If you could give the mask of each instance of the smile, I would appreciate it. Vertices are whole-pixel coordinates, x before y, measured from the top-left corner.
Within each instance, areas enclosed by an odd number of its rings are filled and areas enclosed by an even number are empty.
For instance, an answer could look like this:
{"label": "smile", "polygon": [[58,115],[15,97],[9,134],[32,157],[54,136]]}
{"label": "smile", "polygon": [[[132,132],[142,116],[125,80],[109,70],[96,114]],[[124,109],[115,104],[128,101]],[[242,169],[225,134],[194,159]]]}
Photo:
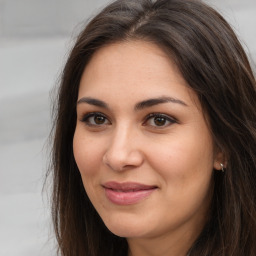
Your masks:
{"label": "smile", "polygon": [[113,182],[109,182],[102,185],[105,190],[105,194],[108,199],[113,203],[119,205],[130,205],[135,204],[146,198],[151,194],[157,189],[157,186],[153,186],[136,183],[131,182],[121,183]]}

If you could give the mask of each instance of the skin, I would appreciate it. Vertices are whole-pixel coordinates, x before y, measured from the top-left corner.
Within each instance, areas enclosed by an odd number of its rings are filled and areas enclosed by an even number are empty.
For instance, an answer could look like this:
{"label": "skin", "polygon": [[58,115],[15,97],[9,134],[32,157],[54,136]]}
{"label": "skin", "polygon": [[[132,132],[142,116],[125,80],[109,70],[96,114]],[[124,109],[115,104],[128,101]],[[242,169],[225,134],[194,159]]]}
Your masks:
{"label": "skin", "polygon": [[[140,41],[130,41],[111,44],[100,49],[95,53],[85,69],[80,82],[77,109],[77,123],[73,143],[74,154],[76,162],[80,171],[85,189],[92,203],[110,231],[119,236],[126,237],[129,245],[129,255],[137,256],[150,255],[167,255],[178,256],[185,255],[201,231],[206,221],[212,193],[213,169],[220,169],[222,155],[214,150],[214,143],[196,94],[190,89],[177,68],[167,55],[157,46],[151,43]],[[127,205],[117,205],[110,201],[106,196],[103,184],[110,181],[123,182],[137,182],[158,187],[150,195],[135,204]],[[138,103],[149,99],[162,97],[176,99],[171,101],[135,108]],[[161,113],[165,116],[161,118],[148,117],[153,113]],[[88,101],[89,97],[105,103],[100,105],[94,101]],[[85,115],[97,112],[98,114]]]}

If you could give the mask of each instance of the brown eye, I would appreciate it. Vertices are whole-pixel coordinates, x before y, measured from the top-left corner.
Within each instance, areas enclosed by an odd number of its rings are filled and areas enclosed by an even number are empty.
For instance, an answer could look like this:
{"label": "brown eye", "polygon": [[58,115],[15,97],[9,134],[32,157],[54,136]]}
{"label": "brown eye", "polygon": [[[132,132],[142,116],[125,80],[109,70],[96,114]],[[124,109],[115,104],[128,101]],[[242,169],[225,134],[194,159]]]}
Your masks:
{"label": "brown eye", "polygon": [[175,123],[177,123],[177,121],[173,118],[167,115],[159,113],[151,113],[153,114],[148,115],[145,122],[143,123],[144,127],[146,125],[156,128],[164,128],[169,126]]}
{"label": "brown eye", "polygon": [[106,125],[110,124],[110,122],[106,116],[101,113],[90,113],[88,114],[87,114],[83,117],[81,121],[85,123],[86,125],[91,126],[99,126]]}
{"label": "brown eye", "polygon": [[106,120],[106,118],[102,116],[96,115],[94,117],[94,123],[98,125],[104,124]]}
{"label": "brown eye", "polygon": [[155,125],[158,126],[164,126],[165,125],[167,121],[166,118],[162,117],[155,117],[154,120]]}

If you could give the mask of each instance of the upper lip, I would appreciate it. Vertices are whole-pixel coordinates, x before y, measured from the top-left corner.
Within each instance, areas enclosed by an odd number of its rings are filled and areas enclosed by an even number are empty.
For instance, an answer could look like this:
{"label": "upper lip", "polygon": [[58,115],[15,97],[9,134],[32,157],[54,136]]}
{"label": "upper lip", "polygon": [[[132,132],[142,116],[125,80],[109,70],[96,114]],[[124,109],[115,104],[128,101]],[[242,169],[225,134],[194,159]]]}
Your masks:
{"label": "upper lip", "polygon": [[111,181],[103,184],[103,187],[109,189],[121,191],[136,191],[145,190],[154,189],[158,187],[154,185],[148,185],[135,182],[125,182],[121,183],[113,181]]}

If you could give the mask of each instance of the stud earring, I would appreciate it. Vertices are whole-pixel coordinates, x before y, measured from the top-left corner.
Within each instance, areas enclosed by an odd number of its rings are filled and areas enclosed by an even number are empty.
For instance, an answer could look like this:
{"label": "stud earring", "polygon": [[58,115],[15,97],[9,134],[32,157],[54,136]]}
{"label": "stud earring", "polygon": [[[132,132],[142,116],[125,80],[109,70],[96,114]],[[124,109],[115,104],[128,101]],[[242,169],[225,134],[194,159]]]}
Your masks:
{"label": "stud earring", "polygon": [[225,172],[225,168],[223,164],[221,162],[220,164],[222,172]]}

